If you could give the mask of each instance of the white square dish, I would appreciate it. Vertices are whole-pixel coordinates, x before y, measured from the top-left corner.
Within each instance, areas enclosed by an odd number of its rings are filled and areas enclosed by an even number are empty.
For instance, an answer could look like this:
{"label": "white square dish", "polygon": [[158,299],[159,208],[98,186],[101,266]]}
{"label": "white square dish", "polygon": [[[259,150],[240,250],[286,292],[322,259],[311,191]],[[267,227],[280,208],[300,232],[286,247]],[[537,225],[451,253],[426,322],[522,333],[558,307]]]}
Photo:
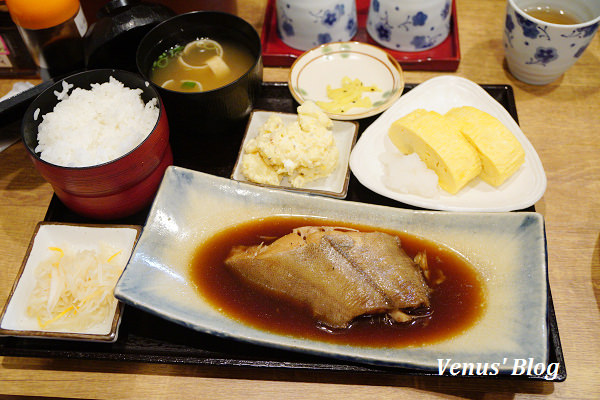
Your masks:
{"label": "white square dish", "polygon": [[244,149],[249,140],[257,136],[260,128],[268,119],[273,114],[280,116],[284,124],[290,123],[296,120],[298,114],[255,110],[251,114],[237,160],[232,173],[231,178],[235,180],[242,181],[262,186],[276,188],[312,194],[318,194],[338,198],[346,198],[350,175],[349,165],[348,167],[350,153],[357,139],[358,129],[358,124],[355,122],[333,120],[333,128],[332,132],[339,152],[339,157],[337,167],[329,176],[307,183],[305,187],[299,188],[292,187],[286,178],[282,180],[281,185],[277,186],[255,183],[248,181],[243,174],[241,166]]}
{"label": "white square dish", "polygon": [[36,228],[11,293],[0,317],[0,335],[36,338],[61,339],[106,342],[115,342],[118,335],[118,329],[122,316],[123,304],[118,302],[112,313],[112,317],[106,318],[101,322],[82,330],[50,329],[41,329],[36,319],[28,315],[26,311],[29,297],[36,284],[35,270],[40,263],[48,257],[48,247],[68,247],[78,250],[98,250],[101,243],[120,250],[119,256],[124,263],[129,259],[142,228],[134,225],[79,225],[63,223],[39,222]]}
{"label": "white square dish", "polygon": [[[538,362],[548,362],[547,289],[546,247],[543,217],[536,213],[453,213],[430,211],[416,211],[345,201],[318,196],[310,196],[243,183],[177,167],[169,167],[152,208],[140,240],[115,290],[115,296],[124,302],[165,319],[195,330],[227,338],[283,349],[371,364],[418,369],[438,373],[438,359],[450,359],[455,363],[499,362],[499,374],[510,374],[513,360],[533,358]],[[406,232],[446,245],[467,259],[481,276],[486,288],[486,311],[476,323],[458,335],[433,344],[398,348],[343,345],[270,332],[247,325],[220,311],[199,292],[192,281],[190,265],[198,246],[224,229],[252,220],[274,215],[301,215],[385,228]]]}

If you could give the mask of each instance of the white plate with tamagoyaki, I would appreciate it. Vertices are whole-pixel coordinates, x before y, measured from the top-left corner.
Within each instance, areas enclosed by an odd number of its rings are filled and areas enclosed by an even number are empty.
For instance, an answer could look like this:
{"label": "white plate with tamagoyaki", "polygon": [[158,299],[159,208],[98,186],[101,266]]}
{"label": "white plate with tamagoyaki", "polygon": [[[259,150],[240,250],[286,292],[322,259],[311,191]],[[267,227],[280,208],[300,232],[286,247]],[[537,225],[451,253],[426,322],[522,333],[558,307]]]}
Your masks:
{"label": "white plate with tamagoyaki", "polygon": [[[421,208],[436,210],[475,212],[501,212],[525,209],[536,203],[544,194],[547,182],[542,164],[535,150],[519,126],[503,106],[493,98],[479,85],[464,78],[452,76],[440,76],[421,83],[399,99],[364,131],[353,150],[350,159],[350,168],[355,177],[366,187],[379,194],[406,204]],[[473,106],[495,117],[507,127],[519,141],[525,152],[525,161],[517,171],[498,187],[494,187],[477,177],[471,181],[456,194],[451,194],[439,188],[436,195],[429,197],[409,192],[405,193],[388,188],[384,183],[385,168],[379,157],[386,151],[397,151],[388,136],[388,131],[393,122],[413,111],[420,108],[438,112],[442,114],[457,106]]]}

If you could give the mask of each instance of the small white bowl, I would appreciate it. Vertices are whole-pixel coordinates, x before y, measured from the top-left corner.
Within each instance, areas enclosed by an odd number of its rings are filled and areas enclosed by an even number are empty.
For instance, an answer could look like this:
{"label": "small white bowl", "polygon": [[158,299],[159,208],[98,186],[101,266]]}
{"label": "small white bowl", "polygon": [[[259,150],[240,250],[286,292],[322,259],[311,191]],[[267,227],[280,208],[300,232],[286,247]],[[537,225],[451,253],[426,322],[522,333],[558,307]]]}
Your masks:
{"label": "small white bowl", "polygon": [[337,166],[329,176],[314,181],[308,182],[303,188],[295,188],[291,186],[287,178],[282,179],[281,185],[277,186],[256,183],[248,181],[242,172],[241,163],[244,153],[244,149],[249,140],[257,136],[260,128],[268,119],[272,114],[276,114],[280,116],[285,125],[297,120],[297,114],[258,110],[254,110],[251,114],[237,160],[232,173],[231,178],[238,181],[242,181],[255,184],[260,186],[281,188],[287,190],[321,195],[338,198],[346,198],[350,176],[349,163],[349,159],[350,153],[357,139],[358,125],[356,122],[346,121],[333,121],[333,127],[332,131],[339,153],[339,157]]}
{"label": "small white bowl", "polygon": [[301,104],[306,100],[319,101],[329,101],[327,94],[327,85],[336,88],[341,86],[342,78],[347,76],[352,79],[358,79],[366,86],[376,85],[382,91],[365,93],[372,100],[373,106],[369,108],[354,108],[343,114],[327,113],[330,118],[340,120],[356,120],[379,114],[391,106],[402,94],[404,87],[403,71],[397,61],[384,50],[375,46],[359,42],[337,42],[319,46],[302,54],[292,65],[288,79],[289,90],[294,98]]}
{"label": "small white bowl", "polygon": [[138,225],[82,225],[46,222],[40,222],[37,226],[7,302],[0,317],[0,335],[33,338],[61,339],[87,341],[106,342],[113,342],[117,340],[118,330],[122,316],[123,304],[118,302],[112,318],[107,318],[100,323],[81,331],[59,330],[41,330],[36,319],[27,315],[26,311],[29,297],[35,286],[35,268],[48,256],[48,247],[53,246],[59,247],[68,244],[77,251],[85,249],[96,250],[101,242],[121,250],[120,257],[124,257],[128,261],[142,229]]}

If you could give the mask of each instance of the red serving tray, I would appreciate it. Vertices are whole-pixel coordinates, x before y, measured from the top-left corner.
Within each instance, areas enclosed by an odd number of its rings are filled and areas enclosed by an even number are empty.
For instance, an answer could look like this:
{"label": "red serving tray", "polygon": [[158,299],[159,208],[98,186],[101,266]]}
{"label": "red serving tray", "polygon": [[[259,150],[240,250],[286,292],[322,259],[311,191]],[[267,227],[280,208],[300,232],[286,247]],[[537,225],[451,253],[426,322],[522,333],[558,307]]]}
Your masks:
{"label": "red serving tray", "polygon": [[[431,49],[420,52],[404,52],[383,48],[400,63],[403,69],[410,70],[455,71],[460,61],[460,52],[456,8],[456,2],[452,1],[452,8],[450,33],[447,39],[439,45]],[[264,23],[261,36],[263,52],[263,62],[266,67],[289,67],[303,51],[287,46],[279,37],[277,33],[277,21],[275,0],[269,0],[267,4]],[[358,31],[352,40],[379,46],[368,34],[366,28],[366,22],[369,8],[370,0],[356,0],[357,9]]]}

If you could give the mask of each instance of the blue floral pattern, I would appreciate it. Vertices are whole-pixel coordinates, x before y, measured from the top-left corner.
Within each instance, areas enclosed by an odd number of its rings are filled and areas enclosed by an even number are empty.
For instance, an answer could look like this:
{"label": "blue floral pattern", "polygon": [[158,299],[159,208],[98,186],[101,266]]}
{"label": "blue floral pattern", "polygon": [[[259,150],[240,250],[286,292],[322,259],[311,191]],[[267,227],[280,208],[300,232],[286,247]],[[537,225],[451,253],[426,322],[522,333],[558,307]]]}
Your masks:
{"label": "blue floral pattern", "polygon": [[318,35],[318,44],[323,44],[328,43],[332,41],[331,35],[328,33],[322,33]]}
{"label": "blue floral pattern", "polygon": [[357,28],[356,21],[352,18],[350,18],[347,23],[345,29],[349,32],[356,32]]}
{"label": "blue floral pattern", "polygon": [[562,37],[569,38],[584,38],[589,37],[595,34],[596,30],[598,29],[599,23],[596,23],[589,26],[581,28],[578,28],[572,31],[572,33],[568,35],[561,35]]}
{"label": "blue floral pattern", "polygon": [[517,22],[522,29],[524,36],[530,38],[534,39],[539,36],[538,27],[537,23],[529,20],[517,13],[515,14]]}
{"label": "blue floral pattern", "polygon": [[525,64],[540,64],[544,66],[553,61],[558,59],[558,53],[556,49],[552,47],[537,47],[533,57]]}
{"label": "blue floral pattern", "polygon": [[389,24],[388,19],[388,15],[386,11],[384,19],[379,20],[381,21],[377,23],[375,28],[377,33],[378,38],[383,41],[389,42],[391,39],[391,30],[394,28]]}
{"label": "blue floral pattern", "polygon": [[[313,19],[313,23],[318,24],[320,28],[316,27],[311,45],[319,45],[330,42],[346,40],[354,36],[357,31],[356,10],[354,5],[348,10],[344,3],[340,2],[330,7],[308,12],[308,16]],[[294,14],[293,3],[288,3],[286,1],[284,6],[278,8],[278,34],[283,38],[291,38],[296,36],[293,19],[288,16],[288,14]],[[338,38],[339,32],[347,32],[347,38],[345,34]]]}
{"label": "blue floral pattern", "polygon": [[407,17],[406,21],[398,25],[399,28],[404,28],[407,32],[410,30],[410,26],[424,26],[426,22],[428,17],[427,14],[424,13],[420,11],[414,15],[411,16],[407,16]]}
{"label": "blue floral pattern", "polygon": [[434,43],[433,38],[426,36],[415,36],[411,41],[411,43],[415,48],[420,49],[429,47],[433,45]]}
{"label": "blue floral pattern", "polygon": [[[316,21],[320,21],[325,27],[333,27],[341,17],[345,15],[345,8],[343,4],[336,4],[333,9],[327,10],[320,10],[315,13],[311,13],[312,16],[316,18]],[[349,33],[350,38],[357,32],[357,25],[354,18],[350,18],[347,22],[345,28]],[[318,33],[318,42],[315,44],[322,44],[330,42],[334,40],[329,32]]]}
{"label": "blue floral pattern", "polygon": [[530,38],[534,39],[539,38],[544,38],[550,41],[551,39],[547,31],[549,26],[541,26],[534,22],[526,19],[522,16],[517,13],[515,15],[517,22],[521,27],[523,31],[523,35]]}
{"label": "blue floral pattern", "polygon": [[322,19],[322,23],[325,25],[333,26],[338,19],[338,17],[337,13],[329,11],[326,11],[324,16]]}
{"label": "blue floral pattern", "polygon": [[380,8],[380,4],[378,0],[373,0],[372,3],[372,7],[375,12],[378,13]]}
{"label": "blue floral pattern", "polygon": [[440,14],[440,16],[443,18],[441,19],[446,19],[449,15],[450,12],[451,2],[446,2],[446,3]]}
{"label": "blue floral pattern", "polygon": [[[293,23],[292,19],[287,16],[285,12],[286,11],[283,11],[280,17],[283,22],[282,22],[281,26],[283,30],[283,33],[288,36],[294,36],[295,34],[294,29],[292,23]],[[281,37],[282,32],[279,32],[279,33]],[[289,4],[288,3],[287,8],[289,8]]]}
{"label": "blue floral pattern", "polygon": [[[512,41],[514,38],[513,31],[515,27],[515,25],[511,15],[507,13],[505,21],[505,37],[508,42],[508,46],[509,44],[512,48],[513,46]],[[505,45],[506,47],[506,42]]]}
{"label": "blue floral pattern", "polygon": [[425,23],[428,17],[427,14],[426,14],[421,11],[418,12],[418,13],[413,16],[412,17],[412,24],[415,26],[421,26],[425,25]]}
{"label": "blue floral pattern", "polygon": [[333,9],[323,9],[316,12],[309,13],[315,18],[315,22],[319,22],[326,26],[333,26],[339,20],[341,16],[345,15],[345,8],[343,4],[336,4]]}
{"label": "blue floral pattern", "polygon": [[451,11],[452,0],[444,0],[439,2],[439,8],[422,8],[418,6],[410,11],[398,6],[391,2],[386,5],[379,0],[372,0],[370,7],[367,29],[372,38],[387,47],[393,48],[404,51],[422,51],[438,45],[448,34],[450,27],[449,19]]}
{"label": "blue floral pattern", "polygon": [[513,32],[515,26],[511,16],[509,13],[506,17],[505,24],[505,28],[507,31],[512,33],[512,30]]}
{"label": "blue floral pattern", "polygon": [[574,56],[575,58],[579,58],[583,53],[588,46],[589,43],[581,47],[575,52]]}

